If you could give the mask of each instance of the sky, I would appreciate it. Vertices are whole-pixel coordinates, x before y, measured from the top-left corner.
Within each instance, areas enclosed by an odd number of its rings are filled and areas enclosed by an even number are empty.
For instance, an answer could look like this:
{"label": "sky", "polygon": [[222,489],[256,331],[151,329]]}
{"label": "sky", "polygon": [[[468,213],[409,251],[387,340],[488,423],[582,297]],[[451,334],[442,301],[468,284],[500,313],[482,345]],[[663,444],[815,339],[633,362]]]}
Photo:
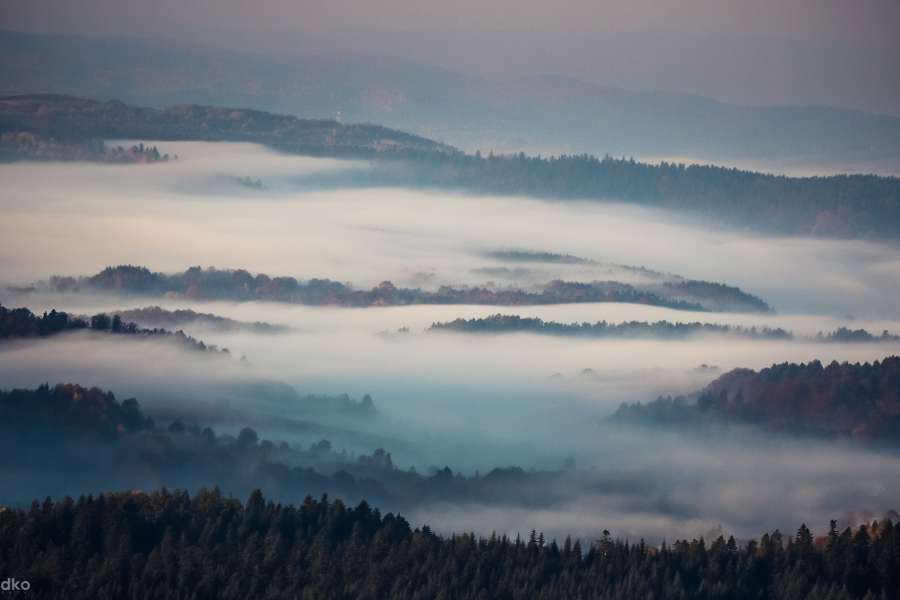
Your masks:
{"label": "sky", "polygon": [[587,0],[570,1],[563,4],[525,0],[460,0],[454,3],[407,0],[334,0],[327,2],[304,0],[261,0],[252,4],[239,0],[160,0],[152,3],[129,0],[73,0],[63,3],[52,0],[4,0],[6,20],[13,26],[100,33],[166,33],[210,28],[237,29],[253,32],[356,29],[380,31],[411,29],[433,31],[547,31],[592,32],[610,30],[665,30],[686,33],[719,33],[727,35],[771,35],[827,43],[840,41],[896,47],[893,31],[900,16],[900,7],[894,0],[861,0],[853,3],[842,0],[683,0],[678,2]]}
{"label": "sky", "polygon": [[741,0],[688,0],[677,2],[582,0],[560,4],[530,0],[461,1],[448,3],[395,0],[372,2],[357,0],[313,1],[261,0],[251,3],[234,0],[160,0],[152,3],[129,0],[0,0],[0,27],[11,30],[162,38],[268,53],[394,55],[490,78],[511,78],[548,73],[560,74],[627,88],[695,93],[741,104],[805,104],[832,105],[900,115],[900,70],[894,68],[900,55],[900,4],[894,0]]}

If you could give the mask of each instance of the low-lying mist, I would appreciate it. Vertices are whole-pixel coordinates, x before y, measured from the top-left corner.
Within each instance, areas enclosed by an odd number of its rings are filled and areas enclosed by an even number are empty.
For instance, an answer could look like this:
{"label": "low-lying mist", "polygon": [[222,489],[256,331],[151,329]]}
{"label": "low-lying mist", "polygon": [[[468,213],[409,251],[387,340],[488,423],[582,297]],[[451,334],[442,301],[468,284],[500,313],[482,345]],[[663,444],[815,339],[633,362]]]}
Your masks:
{"label": "low-lying mist", "polygon": [[[681,536],[708,535],[717,529],[744,537],[777,527],[788,530],[803,521],[821,529],[831,517],[849,521],[894,510],[900,487],[900,456],[896,452],[831,441],[792,439],[737,427],[686,436],[675,431],[601,422],[619,400],[646,398],[658,389],[697,386],[708,375],[674,371],[676,362],[669,360],[670,369],[581,375],[586,387],[577,393],[556,381],[521,373],[517,378],[506,364],[493,373],[475,368],[480,358],[531,343],[524,337],[502,346],[497,339],[461,367],[446,346],[459,341],[428,336],[423,343],[440,345],[450,373],[437,369],[422,347],[406,352],[405,367],[386,368],[398,355],[390,355],[364,371],[349,366],[365,357],[317,356],[313,345],[294,351],[277,341],[268,348],[270,353],[295,357],[296,369],[274,369],[300,391],[372,393],[379,413],[367,419],[341,420],[311,411],[301,399],[266,388],[259,374],[274,368],[267,362],[244,364],[178,349],[155,340],[116,339],[75,333],[39,341],[17,342],[3,347],[0,376],[6,387],[33,387],[42,381],[77,381],[114,390],[121,399],[137,395],[145,411],[166,426],[174,417],[232,435],[248,424],[267,440],[305,445],[324,438],[357,456],[381,446],[392,453],[398,469],[414,467],[423,474],[446,465],[469,476],[507,466],[556,470],[552,491],[535,489],[528,479],[510,481],[507,493],[495,495],[489,503],[452,496],[443,501],[405,500],[406,513],[417,523],[429,523],[438,530],[523,533],[534,527],[559,540],[567,535],[590,539],[606,528],[618,536],[655,541]],[[54,484],[99,491],[74,476],[57,475]],[[314,375],[336,359],[344,366],[341,371]],[[397,343],[373,336],[373,350]],[[250,336],[271,342],[294,336]],[[297,422],[323,424],[321,428],[297,428]],[[47,484],[33,476],[36,493]],[[633,355],[649,357],[650,344]],[[208,474],[197,473],[195,481],[208,482]],[[137,475],[124,481],[143,482]],[[143,485],[167,484],[156,480]]]}
{"label": "low-lying mist", "polygon": [[[69,381],[111,390],[120,398],[137,397],[147,414],[162,420],[182,418],[232,434],[249,424],[267,439],[306,444],[324,438],[355,453],[386,448],[400,468],[448,467],[468,475],[510,465],[531,469],[559,469],[571,457],[579,474],[549,505],[433,503],[416,507],[411,517],[441,530],[524,533],[535,527],[551,537],[590,537],[607,528],[617,535],[655,539],[705,534],[719,526],[740,536],[806,523],[822,528],[830,519],[865,510],[877,515],[899,506],[900,454],[849,445],[779,438],[746,430],[694,437],[624,425],[612,429],[601,422],[621,404],[698,391],[721,373],[737,367],[759,368],[783,361],[872,361],[900,351],[896,342],[832,343],[807,339],[785,341],[699,336],[679,340],[567,338],[529,334],[479,335],[425,331],[434,322],[504,313],[561,322],[659,320],[783,328],[808,337],[843,326],[900,333],[900,248],[875,242],[766,238],[738,231],[712,230],[662,212],[597,202],[546,202],[523,198],[474,196],[423,189],[323,189],[310,185],[308,175],[368,169],[366,163],[284,156],[247,144],[157,143],[178,160],[156,165],[0,164],[0,280],[3,305],[89,314],[157,305],[285,326],[285,332],[266,335],[187,324],[185,332],[231,351],[231,358],[192,353],[153,339],[137,340],[87,332],[0,343],[0,389]],[[635,281],[647,276],[622,264],[737,286],[773,305],[775,314],[707,313],[619,303],[510,307],[455,305],[352,308],[317,307],[261,302],[205,302],[197,299],[27,292],[11,289],[55,275],[88,275],[123,262],[174,273],[193,265],[240,268],[272,275],[330,278],[366,288],[387,279],[406,286],[474,285],[531,286],[555,279]],[[378,414],[361,420],[312,408],[305,395],[345,394],[355,399],[371,394]],[[595,262],[504,261],[493,252],[517,250],[569,254]]]}
{"label": "low-lying mist", "polygon": [[[155,270],[176,271],[192,265],[229,267],[301,278],[327,277],[368,287],[388,278],[397,283],[432,286],[444,283],[510,283],[509,276],[483,269],[527,266],[511,277],[527,284],[557,276],[572,279],[610,279],[609,264],[633,265],[738,286],[765,299],[779,311],[898,318],[894,297],[900,289],[900,253],[895,247],[871,242],[764,238],[734,230],[708,230],[665,212],[621,206],[611,202],[548,202],[522,198],[474,196],[420,189],[319,188],[309,182],[309,175],[366,169],[365,163],[280,155],[250,144],[153,143],[179,160],[153,165],[20,164],[0,166],[4,185],[0,199],[5,218],[0,226],[0,272],[7,281],[25,283],[54,274],[91,274],[110,264],[143,264]],[[599,261],[601,265],[507,265],[484,256],[485,252],[506,249],[563,252]],[[237,178],[260,179],[262,189],[240,183]]]}
{"label": "low-lying mist", "polygon": [[747,433],[687,440],[656,431],[620,431],[621,435],[605,439],[598,447],[597,462],[582,475],[571,477],[569,489],[553,490],[563,497],[555,504],[535,507],[512,501],[496,506],[475,503],[435,504],[417,509],[412,516],[442,531],[480,531],[527,535],[522,522],[559,540],[574,531],[586,538],[598,539],[605,528],[617,536],[635,540],[642,538],[655,542],[676,537],[715,537],[721,533],[745,537],[758,534],[762,530],[792,531],[797,523],[805,522],[814,530],[823,535],[831,518],[851,526],[883,515],[894,508],[900,488],[895,484],[900,464],[897,456],[812,442],[794,442]]}

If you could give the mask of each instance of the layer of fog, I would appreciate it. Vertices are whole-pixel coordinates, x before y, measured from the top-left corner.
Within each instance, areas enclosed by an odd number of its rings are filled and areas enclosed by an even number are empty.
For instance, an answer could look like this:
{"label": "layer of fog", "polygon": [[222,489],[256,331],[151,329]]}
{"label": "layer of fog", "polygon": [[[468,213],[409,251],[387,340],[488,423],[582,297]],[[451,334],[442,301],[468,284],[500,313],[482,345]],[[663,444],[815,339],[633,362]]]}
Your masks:
{"label": "layer of fog", "polygon": [[[603,528],[633,539],[706,535],[717,526],[743,537],[778,527],[788,531],[803,521],[819,526],[848,513],[879,515],[894,508],[900,495],[900,456],[845,444],[786,440],[738,430],[698,435],[605,426],[599,421],[621,400],[649,399],[656,389],[692,388],[713,375],[679,370],[698,361],[704,352],[723,355],[723,345],[711,342],[574,343],[531,336],[490,337],[476,344],[458,335],[428,335],[400,342],[371,335],[336,334],[335,340],[315,333],[280,336],[245,336],[245,346],[258,345],[258,352],[248,366],[230,358],[176,349],[162,341],[76,332],[51,339],[7,343],[0,352],[0,379],[6,387],[32,387],[44,381],[75,381],[114,390],[120,399],[136,395],[149,415],[187,416],[189,420],[233,435],[242,425],[251,425],[266,439],[305,444],[324,438],[356,454],[385,446],[401,469],[449,466],[468,474],[510,464],[556,470],[572,456],[581,472],[538,505],[514,496],[486,507],[467,502],[416,506],[408,516],[416,523],[429,523],[439,530],[523,533],[534,527],[552,537],[596,537]],[[292,419],[324,421],[287,399],[248,384],[271,372],[296,385],[299,392],[372,392],[380,413],[376,418],[300,433],[285,424]],[[730,351],[736,361],[748,362],[757,345],[762,362],[764,345],[779,358],[831,354],[845,358],[876,358],[886,350],[871,344],[791,346],[740,341]],[[573,364],[604,363],[621,370],[614,375],[601,369],[580,391],[538,374],[544,368],[564,367],[567,360]],[[646,365],[668,365],[657,370]]]}
{"label": "layer of fog", "polygon": [[[529,334],[471,335],[439,332],[378,335],[380,329],[456,313],[452,309],[484,312],[484,307],[425,307],[354,309],[293,307],[274,304],[236,305],[195,303],[187,306],[233,316],[250,316],[262,308],[273,321],[296,328],[290,334],[266,335],[205,331],[202,340],[231,350],[232,358],[225,359],[201,353],[179,351],[163,343],[118,336],[71,334],[45,340],[15,342],[5,348],[0,373],[4,386],[33,387],[43,382],[70,381],[107,388],[121,394],[138,396],[150,410],[170,410],[173,398],[195,403],[198,420],[219,420],[218,409],[226,398],[228,407],[244,414],[264,414],[307,419],[311,416],[281,397],[250,386],[251,382],[285,382],[301,394],[349,394],[357,399],[367,393],[374,397],[382,418],[353,426],[390,439],[405,439],[415,450],[403,457],[419,466],[447,462],[460,469],[489,468],[498,464],[555,465],[567,454],[590,458],[597,422],[624,402],[647,401],[664,394],[688,394],[698,390],[720,373],[736,367],[760,368],[782,361],[872,361],[900,351],[898,343],[835,343],[808,341],[763,341],[710,336],[678,340],[577,339]],[[697,369],[705,363],[718,369]]]}
{"label": "layer of fog", "polygon": [[544,532],[548,537],[561,539],[576,532],[579,537],[598,539],[605,528],[617,537],[658,543],[662,539],[727,536],[752,537],[777,528],[789,535],[802,523],[807,523],[817,535],[825,535],[830,519],[837,519],[844,527],[879,518],[896,508],[900,490],[896,477],[900,472],[900,457],[810,441],[798,442],[740,432],[688,440],[659,432],[625,432],[603,442],[603,456],[583,475],[571,478],[578,483],[561,493],[569,499],[542,507],[524,506],[513,501],[501,505],[437,504],[415,509],[411,517],[444,532],[459,531],[496,532],[527,537],[529,527]]}
{"label": "layer of fog", "polygon": [[[172,273],[193,265],[243,268],[272,275],[332,278],[368,287],[388,278],[402,285],[514,283],[530,285],[558,277],[583,280],[647,276],[609,267],[620,263],[737,285],[775,305],[775,315],[713,314],[622,304],[591,304],[527,307],[442,306],[348,309],[90,295],[17,294],[0,288],[3,305],[91,313],[156,304],[290,326],[293,332],[277,335],[237,334],[187,327],[187,332],[232,351],[229,360],[179,351],[159,341],[79,334],[6,344],[0,352],[0,388],[69,381],[111,389],[120,399],[136,395],[149,414],[172,416],[180,409],[199,422],[232,431],[248,423],[264,437],[306,443],[325,436],[358,452],[384,445],[401,467],[448,466],[467,473],[508,465],[555,469],[570,455],[580,467],[617,471],[642,484],[629,491],[574,495],[570,504],[539,510],[505,507],[426,507],[413,516],[442,528],[509,531],[532,526],[555,536],[590,534],[606,528],[618,534],[655,537],[704,533],[717,523],[740,535],[812,521],[819,525],[847,511],[896,509],[900,463],[895,456],[815,444],[773,444],[756,438],[693,440],[668,435],[602,430],[598,423],[620,404],[698,390],[718,374],[699,365],[760,368],[781,361],[875,360],[899,351],[898,344],[744,340],[712,336],[670,341],[561,338],[526,334],[483,336],[423,332],[432,322],[512,313],[563,322],[647,320],[694,321],[780,327],[808,336],[844,325],[900,333],[900,249],[876,243],[772,238],[702,228],[664,213],[601,203],[557,203],[400,189],[319,189],[304,187],[303,176],[338,169],[366,169],[366,164],[282,156],[254,146],[163,143],[160,150],[180,155],[170,164],[127,166],[24,164],[0,166],[0,282],[23,284],[55,274],[91,274],[110,264],[133,263]],[[380,414],[373,420],[352,423],[312,414],[252,387],[259,382],[285,382],[302,394],[372,394]],[[484,255],[503,248],[568,253],[600,261],[601,265],[507,264]],[[332,432],[298,433],[282,420],[316,420]],[[530,269],[502,282],[478,269],[500,267]],[[236,177],[260,178],[266,189],[257,191],[237,183]],[[378,335],[406,327],[409,334]]]}
{"label": "layer of fog", "polygon": [[[444,283],[513,283],[478,269],[504,267],[532,267],[532,275],[520,274],[527,285],[555,275],[577,279],[609,279],[609,268],[590,269],[583,266],[508,265],[483,257],[485,250],[520,249],[569,253],[607,263],[633,265],[739,286],[766,299],[780,311],[897,318],[900,314],[893,299],[900,290],[900,252],[896,247],[869,242],[766,238],[730,230],[708,230],[663,212],[598,202],[553,203],[521,198],[472,196],[414,189],[317,189],[304,182],[304,176],[339,169],[366,169],[366,164],[280,155],[248,144],[160,143],[161,150],[180,156],[169,164],[126,166],[70,164],[21,164],[0,166],[0,208],[5,212],[0,228],[0,278],[20,283],[55,274],[90,274],[110,264],[136,263],[167,272],[193,265],[235,267],[302,278],[329,277],[367,287],[389,278],[398,284],[435,286]],[[260,178],[267,189],[258,191],[237,183],[236,177]]]}
{"label": "layer of fog", "polygon": [[[800,446],[748,452],[737,448],[723,449],[721,437],[715,443],[687,448],[651,442],[660,459],[642,469],[629,460],[628,467],[636,483],[634,490],[621,490],[621,471],[614,471],[609,492],[582,493],[573,488],[570,502],[538,508],[510,504],[441,503],[417,508],[410,515],[415,522],[427,523],[440,532],[474,531],[486,535],[495,532],[526,538],[531,528],[544,532],[548,538],[563,540],[567,535],[595,541],[605,528],[621,539],[645,539],[651,543],[682,538],[704,537],[710,541],[719,535],[749,538],[778,529],[789,535],[802,523],[808,524],[818,536],[826,534],[830,519],[837,519],[844,527],[879,519],[895,508],[900,488],[894,482],[900,471],[900,462],[894,457],[836,452],[820,446]],[[695,456],[702,450],[717,457],[716,464],[705,464]],[[621,448],[610,453],[609,461],[621,467]],[[606,483],[605,473],[595,474],[600,489]],[[783,452],[798,452],[796,460],[785,460]],[[817,460],[828,466],[809,464]],[[740,456],[750,457],[741,464]]]}

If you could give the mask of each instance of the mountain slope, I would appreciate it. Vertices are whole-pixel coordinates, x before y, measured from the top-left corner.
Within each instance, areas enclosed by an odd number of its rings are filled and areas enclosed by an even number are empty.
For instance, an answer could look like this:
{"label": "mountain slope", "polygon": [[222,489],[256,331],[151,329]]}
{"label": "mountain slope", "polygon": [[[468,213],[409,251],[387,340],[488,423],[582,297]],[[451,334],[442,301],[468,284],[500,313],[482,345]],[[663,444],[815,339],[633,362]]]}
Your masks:
{"label": "mountain slope", "polygon": [[80,140],[94,138],[108,139],[137,138],[165,140],[190,140],[258,142],[285,151],[313,154],[345,154],[350,155],[409,150],[421,152],[448,151],[448,147],[421,137],[375,125],[346,125],[333,120],[312,120],[245,109],[190,105],[159,109],[131,106],[115,100],[106,102],[53,94],[34,94],[0,98],[0,132],[24,131],[57,138]]}

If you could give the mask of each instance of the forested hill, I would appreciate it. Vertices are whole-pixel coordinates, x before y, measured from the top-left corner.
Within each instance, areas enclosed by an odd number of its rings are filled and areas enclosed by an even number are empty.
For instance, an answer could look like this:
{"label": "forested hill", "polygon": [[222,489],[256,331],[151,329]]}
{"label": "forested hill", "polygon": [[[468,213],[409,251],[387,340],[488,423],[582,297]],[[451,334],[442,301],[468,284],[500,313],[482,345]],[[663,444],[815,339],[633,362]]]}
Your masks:
{"label": "forested hill", "polygon": [[39,316],[24,308],[8,309],[0,304],[0,344],[11,340],[24,339],[47,338],[61,334],[81,331],[97,334],[107,334],[121,336],[133,339],[154,339],[167,341],[187,350],[207,352],[214,354],[231,355],[227,349],[221,349],[214,345],[209,345],[178,330],[173,332],[162,328],[141,328],[136,323],[123,320],[120,314],[108,315],[101,312],[88,318],[74,315],[61,311],[52,310]]}
{"label": "forested hill", "polygon": [[619,541],[606,534],[590,546],[546,540],[542,534],[515,539],[495,535],[488,539],[466,534],[443,537],[424,527],[414,529],[402,516],[380,512],[364,502],[353,507],[337,501],[307,499],[299,506],[272,503],[256,491],[244,503],[212,490],[194,496],[164,491],[148,494],[133,492],[34,503],[29,510],[0,511],[0,569],[29,583],[23,597],[105,600],[132,598],[244,599],[248,598],[415,599],[434,598],[530,600],[569,598],[652,598],[663,599],[768,598],[819,600],[897,598],[900,593],[900,527],[887,520],[840,531],[833,521],[827,536],[817,539],[804,524],[794,534],[766,533],[761,539],[738,543],[735,539],[678,541],[661,547]]}
{"label": "forested hill", "polygon": [[242,269],[233,270],[192,267],[181,273],[169,275],[152,271],[142,266],[120,265],[107,268],[91,277],[52,276],[48,281],[37,284],[37,288],[55,292],[110,292],[160,297],[165,295],[198,299],[215,299],[235,301],[263,300],[311,305],[325,305],[359,307],[428,304],[537,305],[608,302],[636,303],[692,311],[713,311],[770,312],[772,308],[762,300],[735,287],[704,281],[688,281],[660,286],[633,285],[615,281],[580,282],[557,280],[529,289],[445,285],[433,291],[416,288],[398,288],[388,280],[369,290],[355,289],[343,283],[328,279],[314,279],[299,281],[292,277],[252,274]]}
{"label": "forested hill", "polygon": [[449,147],[421,137],[375,125],[345,124],[332,120],[313,120],[246,109],[191,105],[159,109],[131,106],[115,100],[105,102],[62,95],[39,94],[0,98],[0,132],[27,132],[46,137],[77,141],[89,139],[134,139],[230,141],[255,142],[289,152],[345,156],[367,156],[379,152],[408,151],[412,150],[425,153],[450,151]]}
{"label": "forested hill", "polygon": [[750,424],[785,433],[846,437],[895,445],[900,444],[900,357],[891,356],[882,360],[869,363],[831,363],[825,366],[818,360],[807,363],[782,363],[757,371],[749,369],[736,369],[722,375],[699,393],[694,401],[684,398],[660,398],[648,404],[622,404],[612,420],[626,420],[662,425],[694,424],[710,418],[728,422]]}
{"label": "forested hill", "polygon": [[289,327],[260,321],[250,322],[239,321],[214,314],[198,312],[188,309],[167,310],[157,306],[146,306],[148,307],[116,311],[112,314],[120,317],[124,321],[137,324],[142,327],[161,328],[181,328],[187,326],[197,326],[207,329],[222,332],[246,332],[260,334],[275,334],[290,331]]}
{"label": "forested hill", "polygon": [[789,177],[709,165],[688,165],[672,163],[648,164],[625,158],[599,157],[584,154],[554,157],[528,156],[524,154],[483,156],[457,153],[438,156],[417,154],[415,175],[419,184],[507,195],[523,195],[555,199],[610,200],[671,210],[735,227],[780,234],[794,234],[830,237],[900,237],[900,178],[860,174],[819,177]]}
{"label": "forested hill", "polygon": [[879,335],[875,335],[864,329],[851,330],[843,326],[826,334],[821,332],[815,337],[799,336],[790,331],[780,328],[718,324],[698,322],[674,322],[663,320],[654,322],[634,321],[615,323],[608,321],[564,323],[514,315],[496,314],[488,317],[467,319],[459,318],[452,321],[433,323],[427,331],[445,331],[476,334],[525,333],[560,336],[632,339],[676,339],[681,340],[696,336],[716,335],[759,340],[792,340],[860,343],[893,342],[900,341],[900,336],[884,331]]}
{"label": "forested hill", "polygon": [[[90,142],[104,139],[187,140],[255,142],[286,152],[315,155],[377,158],[375,168],[357,173],[336,172],[317,176],[324,185],[421,185],[491,194],[522,195],[542,198],[616,201],[671,210],[723,224],[770,233],[844,237],[900,238],[900,178],[858,174],[821,177],[788,177],[708,165],[646,164],[632,159],[575,155],[544,158],[539,156],[466,154],[444,144],[407,133],[373,125],[349,125],[330,120],[312,120],[245,109],[190,105],[159,109],[135,107],[116,101],[103,102],[60,95],[28,95],[0,98],[0,158],[55,158],[45,154],[53,149],[57,159],[84,158]],[[96,151],[94,160],[109,160],[102,145]],[[75,148],[58,148],[61,139]]]}
{"label": "forested hill", "polygon": [[818,361],[803,364],[787,363],[777,364],[757,372],[749,369],[738,369],[725,374],[709,385],[699,397],[698,404],[702,409],[741,420],[769,422],[773,426],[796,430],[815,430],[833,433],[844,433],[863,438],[889,436],[900,442],[900,357],[894,356],[870,363],[832,363],[825,365]]}

